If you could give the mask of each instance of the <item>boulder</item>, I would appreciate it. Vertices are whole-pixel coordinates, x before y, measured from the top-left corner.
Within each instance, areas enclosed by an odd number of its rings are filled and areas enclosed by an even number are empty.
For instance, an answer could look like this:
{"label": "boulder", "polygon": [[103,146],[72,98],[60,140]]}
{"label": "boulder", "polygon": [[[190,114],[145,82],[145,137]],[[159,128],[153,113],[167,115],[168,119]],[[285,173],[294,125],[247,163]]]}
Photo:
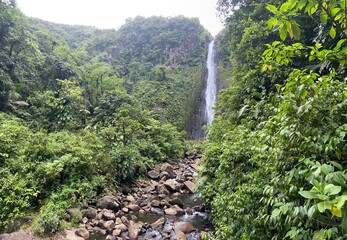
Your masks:
{"label": "boulder", "polygon": [[160,205],[160,201],[156,199],[155,199],[151,201],[151,206],[154,207],[159,207]]}
{"label": "boulder", "polygon": [[128,232],[129,238],[135,240],[136,238],[137,240],[142,229],[143,224],[141,222],[137,222],[137,223],[131,220],[129,223]]}
{"label": "boulder", "polygon": [[109,220],[115,220],[116,218],[116,217],[115,213],[111,210],[107,209],[103,209],[102,211],[102,215],[104,219]]}
{"label": "boulder", "polygon": [[119,225],[115,225],[114,229],[117,229],[121,231],[122,232],[129,230],[128,229],[128,227],[126,225],[122,224],[117,224]]}
{"label": "boulder", "polygon": [[161,217],[163,218],[158,219],[158,220],[151,224],[151,227],[154,229],[161,229],[164,225],[166,221],[165,218]]}
{"label": "boulder", "polygon": [[144,191],[146,193],[150,193],[155,191],[155,186],[151,185],[150,185],[146,187],[145,186]]}
{"label": "boulder", "polygon": [[177,205],[182,208],[183,208],[183,204],[182,200],[176,197],[174,198],[169,200],[169,203],[172,205]]}
{"label": "boulder", "polygon": [[191,232],[195,230],[192,224],[188,222],[175,222],[174,225],[174,231],[176,232],[180,231],[186,234]]}
{"label": "boulder", "polygon": [[174,240],[187,240],[187,238],[185,234],[185,233],[182,232],[182,231],[179,231],[175,232],[173,239]]}
{"label": "boulder", "polygon": [[110,221],[107,221],[103,223],[103,227],[109,232],[113,232],[111,231],[113,230],[115,226],[115,222],[112,220],[108,220]]}
{"label": "boulder", "polygon": [[194,193],[195,184],[193,182],[189,181],[186,181],[183,183],[185,188],[191,193]]}
{"label": "boulder", "polygon": [[141,208],[137,205],[135,204],[131,204],[127,206],[128,209],[132,211],[139,211],[140,209]]}
{"label": "boulder", "polygon": [[157,189],[157,192],[159,195],[162,194],[165,196],[169,195],[169,192],[167,188],[163,185],[159,185]]}
{"label": "boulder", "polygon": [[122,223],[126,226],[128,227],[129,225],[129,220],[124,216],[122,216],[121,219]]}
{"label": "boulder", "polygon": [[152,170],[148,172],[147,175],[152,179],[158,179],[159,177],[159,172],[155,170]]}
{"label": "boulder", "polygon": [[82,238],[87,240],[88,238],[89,240],[90,235],[88,230],[84,228],[80,228],[76,230],[75,233],[76,235],[82,237]]}
{"label": "boulder", "polygon": [[103,209],[110,209],[116,212],[119,210],[119,204],[117,200],[114,196],[105,196],[101,198],[97,201],[97,207]]}
{"label": "boulder", "polygon": [[126,198],[127,201],[131,202],[135,202],[136,201],[134,197],[132,195],[128,195]]}
{"label": "boulder", "polygon": [[120,236],[122,231],[119,229],[115,229],[114,231],[113,229],[112,235],[115,236]]}
{"label": "boulder", "polygon": [[[8,233],[0,234],[0,239],[3,240],[29,240],[27,239],[34,240],[38,240],[37,238],[32,236],[30,231],[26,230],[21,230],[21,231],[10,233]],[[84,240],[83,237],[82,240]]]}
{"label": "boulder", "polygon": [[168,179],[168,180],[164,182],[164,185],[168,190],[173,192],[174,191],[179,191],[181,189],[182,185],[176,181],[172,179]]}
{"label": "boulder", "polygon": [[170,163],[165,163],[161,165],[160,171],[163,172],[163,171],[167,172],[169,177],[172,178],[176,177],[176,174],[173,169],[172,165],[168,164]]}

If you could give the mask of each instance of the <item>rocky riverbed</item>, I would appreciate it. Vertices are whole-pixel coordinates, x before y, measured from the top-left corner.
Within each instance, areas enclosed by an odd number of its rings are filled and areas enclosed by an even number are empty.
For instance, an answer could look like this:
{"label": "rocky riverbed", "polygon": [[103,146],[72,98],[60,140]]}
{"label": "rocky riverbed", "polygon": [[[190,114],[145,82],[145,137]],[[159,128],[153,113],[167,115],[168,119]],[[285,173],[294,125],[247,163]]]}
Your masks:
{"label": "rocky riverbed", "polygon": [[[143,179],[132,184],[126,193],[119,193],[115,195],[106,195],[98,199],[96,204],[87,206],[82,211],[82,218],[78,228],[66,230],[49,239],[56,240],[96,240],[147,239],[196,240],[201,238],[201,231],[208,231],[209,227],[206,210],[201,201],[196,200],[194,193],[196,179],[197,161],[200,156],[191,155],[187,155],[186,160],[164,163],[148,170],[148,179]],[[22,231],[10,234],[4,234],[0,235],[0,240],[23,239],[27,239],[34,240],[39,238],[32,237],[30,231]],[[73,218],[80,209],[69,209],[66,214],[66,220]]]}

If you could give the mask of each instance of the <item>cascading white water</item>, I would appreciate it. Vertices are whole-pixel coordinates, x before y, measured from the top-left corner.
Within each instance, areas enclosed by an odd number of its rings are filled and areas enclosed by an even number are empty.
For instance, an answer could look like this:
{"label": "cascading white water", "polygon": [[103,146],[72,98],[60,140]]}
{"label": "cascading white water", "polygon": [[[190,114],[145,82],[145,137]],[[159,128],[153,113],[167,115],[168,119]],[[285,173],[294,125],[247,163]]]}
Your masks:
{"label": "cascading white water", "polygon": [[208,72],[207,82],[206,86],[205,97],[206,104],[205,111],[205,118],[207,125],[211,125],[214,115],[214,109],[213,109],[216,99],[217,94],[216,77],[216,71],[215,56],[214,41],[215,40],[211,41],[209,45],[207,61],[206,65]]}

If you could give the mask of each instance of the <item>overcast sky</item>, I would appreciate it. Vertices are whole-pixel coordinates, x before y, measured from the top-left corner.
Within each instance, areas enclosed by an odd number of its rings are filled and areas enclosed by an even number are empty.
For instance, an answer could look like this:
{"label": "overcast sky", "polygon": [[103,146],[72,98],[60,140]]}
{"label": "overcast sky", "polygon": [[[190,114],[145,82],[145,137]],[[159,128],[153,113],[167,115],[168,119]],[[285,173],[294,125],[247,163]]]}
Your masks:
{"label": "overcast sky", "polygon": [[96,0],[17,0],[17,5],[25,15],[42,19],[58,23],[85,25],[94,26],[100,28],[117,28],[124,24],[126,19],[130,17],[134,17],[139,15],[147,17],[155,15],[162,16],[170,16],[183,15],[189,17],[198,17],[202,25],[214,35],[215,35],[222,29],[222,25],[216,15],[216,4],[217,0]]}

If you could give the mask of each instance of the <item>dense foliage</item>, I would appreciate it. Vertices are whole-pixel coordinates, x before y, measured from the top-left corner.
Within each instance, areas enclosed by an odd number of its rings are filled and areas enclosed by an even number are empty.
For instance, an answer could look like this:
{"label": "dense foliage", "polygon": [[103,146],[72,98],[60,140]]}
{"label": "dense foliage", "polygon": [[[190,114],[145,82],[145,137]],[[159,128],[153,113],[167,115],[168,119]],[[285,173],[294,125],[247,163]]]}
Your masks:
{"label": "dense foliage", "polygon": [[0,229],[2,230],[15,219],[28,213],[36,215],[33,228],[36,232],[44,234],[57,231],[61,224],[61,219],[68,207],[80,207],[84,202],[93,202],[99,194],[109,191],[116,191],[121,184],[126,184],[146,171],[147,165],[181,157],[184,149],[184,130],[188,128],[189,119],[202,84],[203,64],[210,35],[197,20],[180,17],[167,18],[159,17],[129,19],[125,25],[118,30],[101,30],[90,27],[59,25],[25,17],[16,7],[15,1],[0,1]]}
{"label": "dense foliage", "polygon": [[218,239],[345,239],[347,232],[346,182],[347,156],[347,84],[346,61],[347,57],[346,34],[346,1],[290,0],[286,1],[220,1],[220,10],[228,15],[229,35],[225,34],[219,37],[219,53],[220,67],[229,72],[231,85],[221,93],[217,107],[218,115],[211,126],[205,156],[202,163],[200,174],[200,188],[205,199],[211,205],[216,231],[214,237]]}

